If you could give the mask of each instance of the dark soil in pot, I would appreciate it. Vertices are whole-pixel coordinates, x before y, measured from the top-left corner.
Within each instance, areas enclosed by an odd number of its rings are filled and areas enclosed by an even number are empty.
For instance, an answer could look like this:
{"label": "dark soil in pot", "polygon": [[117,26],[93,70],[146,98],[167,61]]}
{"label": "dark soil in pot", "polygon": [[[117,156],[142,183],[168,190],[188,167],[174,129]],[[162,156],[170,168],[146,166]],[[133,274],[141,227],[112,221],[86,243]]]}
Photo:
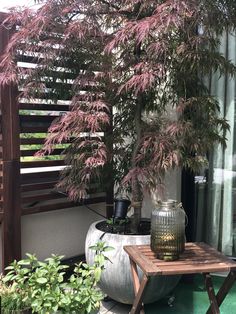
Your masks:
{"label": "dark soil in pot", "polygon": [[150,233],[150,229],[151,225],[150,220],[142,220],[140,223],[138,230],[138,233],[136,234],[130,232],[130,221],[127,222],[119,225],[119,223],[112,224],[106,221],[101,221],[96,224],[96,228],[99,230],[104,232],[105,233],[119,234],[134,235],[149,235]]}

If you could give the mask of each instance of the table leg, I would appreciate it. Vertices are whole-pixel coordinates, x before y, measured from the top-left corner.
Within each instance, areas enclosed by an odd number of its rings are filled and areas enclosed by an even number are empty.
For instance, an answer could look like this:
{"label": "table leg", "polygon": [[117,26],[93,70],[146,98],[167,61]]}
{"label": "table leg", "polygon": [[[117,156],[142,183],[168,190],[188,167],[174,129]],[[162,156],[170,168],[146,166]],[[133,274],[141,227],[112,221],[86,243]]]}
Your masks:
{"label": "table leg", "polygon": [[144,273],[141,282],[141,284],[139,280],[137,266],[135,262],[131,259],[130,258],[131,270],[133,281],[135,295],[135,299],[131,309],[130,314],[145,314],[142,302],[145,289],[147,283],[149,278]]}
{"label": "table leg", "polygon": [[[236,280],[236,271],[230,271],[230,272],[223,283],[216,296],[216,298],[218,306],[220,306],[224,300],[228,293],[231,288],[235,282]],[[211,308],[210,306],[206,314],[210,314],[211,312]]]}
{"label": "table leg", "polygon": [[205,285],[208,293],[209,299],[211,304],[207,312],[207,314],[213,313],[214,314],[219,314],[220,312],[218,304],[212,282],[211,275],[208,273],[204,273],[206,274],[203,274],[205,278]]}
{"label": "table leg", "polygon": [[140,283],[138,273],[137,266],[135,262],[131,259],[130,258],[131,272],[133,280],[133,283],[135,296],[137,295],[140,285]]}

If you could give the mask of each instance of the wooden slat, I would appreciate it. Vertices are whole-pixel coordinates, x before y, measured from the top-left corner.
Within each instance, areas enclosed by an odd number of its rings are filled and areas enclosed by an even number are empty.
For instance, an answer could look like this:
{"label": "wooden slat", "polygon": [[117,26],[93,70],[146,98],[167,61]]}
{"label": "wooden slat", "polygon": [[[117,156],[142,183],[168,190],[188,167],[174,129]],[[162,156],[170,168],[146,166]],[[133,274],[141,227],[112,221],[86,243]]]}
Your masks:
{"label": "wooden slat", "polygon": [[[37,98],[42,98],[42,96],[46,99],[56,99],[58,98],[55,98],[59,96],[61,100],[71,100],[72,96],[71,90],[72,88],[72,84],[68,83],[59,83],[41,82],[44,84],[44,88],[40,90],[34,92],[34,97]],[[79,83],[77,84],[78,90],[85,92],[91,92],[96,90],[96,92],[102,92],[103,90],[98,86],[94,86],[93,84],[83,85],[81,82],[81,86]],[[47,97],[44,96],[48,95],[47,96]]]}
{"label": "wooden slat", "polygon": [[[1,230],[2,234],[1,238],[2,246],[1,259],[2,257],[2,268],[4,268],[15,259],[20,259],[21,255],[21,209],[19,205],[20,199],[20,181],[19,183],[20,169],[19,160],[20,156],[19,133],[19,121],[18,110],[16,102],[16,97],[18,93],[17,86],[10,84],[8,85],[0,86],[1,127],[2,137],[1,136],[3,151],[3,176],[2,180],[3,186],[3,200],[2,213],[3,211],[2,219],[3,221]],[[14,32],[14,29],[6,29],[0,22],[0,57],[3,54],[10,39]],[[5,14],[0,13],[0,19],[1,21],[6,18]]]}
{"label": "wooden slat", "polygon": [[70,107],[69,105],[55,105],[49,104],[27,103],[20,103],[19,105],[19,109],[26,110],[32,110],[49,111],[58,111],[60,112],[69,111]]}
{"label": "wooden slat", "polygon": [[40,144],[44,144],[45,140],[45,138],[39,138],[33,137],[35,138],[20,138],[20,144],[23,145],[31,145]]}
{"label": "wooden slat", "polygon": [[46,171],[48,172],[30,173],[25,173],[21,174],[21,184],[38,183],[53,181],[58,180],[59,176],[59,171]]}
{"label": "wooden slat", "polygon": [[75,203],[66,201],[67,202],[63,202],[50,204],[45,205],[35,204],[35,206],[30,207],[26,207],[22,208],[22,215],[27,215],[40,213],[44,212],[48,212],[58,210],[69,208],[77,206]]}
{"label": "wooden slat", "polygon": [[[181,255],[179,259],[175,261],[170,261],[167,263],[166,261],[157,259],[154,253],[148,253],[140,251],[151,261],[155,264],[159,266],[161,265],[165,265],[165,267],[170,267],[182,265],[187,265],[188,263],[192,265],[197,264],[206,264],[213,263],[222,262],[222,258],[220,256],[210,253],[206,253],[203,255],[200,253],[203,251],[185,252],[185,253]],[[193,261],[193,256],[197,254],[195,253],[198,252],[198,255],[194,257]]]}
{"label": "wooden slat", "polygon": [[[21,54],[17,56],[17,60],[18,62],[31,63],[35,63],[33,64],[44,62],[44,59],[36,56],[30,56]],[[82,70],[86,70],[89,68],[91,68],[91,65],[83,64],[82,63],[78,65],[78,68]],[[63,61],[56,61],[54,62],[55,66],[63,67]],[[73,73],[65,72],[66,74],[68,73],[68,77],[74,78],[75,73],[74,75]],[[99,69],[93,65],[94,71],[98,71]],[[63,73],[64,76],[64,72],[58,71],[55,71],[55,73]]]}
{"label": "wooden slat", "polygon": [[[44,62],[44,60],[45,59],[34,56],[21,55],[23,54],[17,56],[17,60],[18,62],[31,63],[35,64],[37,63]],[[89,69],[93,71],[99,71],[99,68],[93,65],[89,64],[82,64],[82,63],[78,65],[78,69],[85,70]],[[75,74],[73,73],[68,72],[54,71],[56,77],[57,75],[58,77],[58,73],[64,75],[62,76],[66,75],[67,78],[71,78],[71,79],[75,78]],[[56,61],[54,62],[55,66],[63,67],[63,63],[62,61],[56,62]],[[51,72],[50,73],[51,75]]]}
{"label": "wooden slat", "polygon": [[59,116],[41,115],[20,115],[20,122],[21,124],[28,123],[32,123],[37,124],[41,123],[45,124],[52,123],[55,119],[61,117]]}
{"label": "wooden slat", "polygon": [[[40,99],[43,101],[49,101],[57,99],[57,100],[61,102],[66,101],[71,101],[71,94],[69,94],[69,90],[63,91],[55,91],[46,90],[44,91],[39,91],[34,93],[34,98],[36,99]],[[20,89],[17,95],[17,98],[20,99],[23,97],[22,89],[21,91]]]}
{"label": "wooden slat", "polygon": [[9,161],[4,161],[3,168],[3,174],[4,172],[3,181],[3,225],[2,229],[3,249],[3,269],[7,266],[15,259],[21,259],[21,219],[20,196],[19,191],[20,187],[19,182],[19,161],[11,160]]}
{"label": "wooden slat", "polygon": [[61,166],[65,165],[65,164],[64,160],[47,160],[43,161],[31,161],[21,162],[20,164],[22,169],[23,168],[31,168],[46,167]]}
{"label": "wooden slat", "polygon": [[[30,150],[23,149],[25,150],[21,150],[21,155],[22,157],[33,156],[40,150],[38,149],[28,149]],[[55,149],[51,152],[50,156],[56,155],[60,155],[66,150],[63,148],[58,149],[60,148],[56,149]]]}
{"label": "wooden slat", "polygon": [[22,195],[21,200],[22,204],[28,203],[32,203],[36,202],[37,203],[41,201],[52,200],[60,199],[63,198],[68,199],[64,194],[53,192],[54,191],[49,191],[49,192],[42,194],[37,193],[36,195]]}
{"label": "wooden slat", "polygon": [[[76,96],[76,101],[78,102],[93,101],[97,100],[97,96],[98,97],[95,93],[91,92],[86,93],[80,94]],[[48,102],[49,99],[47,94],[42,94],[40,98],[41,99],[41,103],[44,104],[45,98]],[[60,100],[60,103],[64,103],[65,99],[57,99],[58,103]],[[38,101],[36,102],[35,103],[33,99],[31,102],[31,104],[32,104],[38,105]],[[21,96],[20,92],[19,94],[18,92],[18,98],[22,97]],[[71,98],[67,100],[71,101]],[[52,99],[53,101],[54,99],[54,98]],[[21,104],[21,101],[20,102]],[[23,101],[22,102],[23,104]]]}
{"label": "wooden slat", "polygon": [[[28,138],[21,138],[20,141],[21,145],[33,145],[37,144],[42,145],[45,143],[46,138],[41,138],[32,137]],[[71,140],[64,141],[60,144],[67,144],[72,143],[70,142],[74,140],[74,138],[71,138]]]}
{"label": "wooden slat", "polygon": [[[205,243],[201,242],[200,243],[196,244],[208,253],[213,254],[216,256],[218,256],[222,261],[224,260],[227,264],[227,262],[231,262],[231,260],[222,253],[218,251],[212,247],[211,247]],[[235,264],[236,266],[236,263]]]}
{"label": "wooden slat", "polygon": [[87,199],[82,203],[83,202],[78,202],[76,203],[71,201],[67,201],[58,203],[44,205],[40,205],[40,203],[32,207],[26,208],[22,208],[22,214],[25,215],[34,214],[44,212],[52,211],[69,208],[72,207],[82,206],[85,204],[87,205],[101,203],[105,202],[105,196],[98,196],[100,197],[96,197],[88,199]]}
{"label": "wooden slat", "polygon": [[207,256],[205,260],[204,259],[203,257],[197,257],[192,260],[191,257],[184,259],[186,258],[182,258],[179,260],[175,261],[166,263],[166,262],[163,263],[158,260],[152,260],[153,264],[157,265],[158,267],[165,266],[165,268],[177,267],[178,266],[190,265],[191,267],[195,265],[209,265],[209,263],[215,264],[216,263],[222,263],[222,261],[220,258],[216,258],[208,256]]}
{"label": "wooden slat", "polygon": [[[67,82],[63,80],[63,82],[54,82],[46,81],[48,82],[43,82],[46,88],[51,89],[53,89],[53,91],[61,91],[65,90],[68,91],[66,92],[71,91],[72,87],[72,83],[71,82]],[[81,87],[81,90],[83,90],[83,87]]]}
{"label": "wooden slat", "polygon": [[50,125],[41,126],[37,126],[33,125],[34,126],[21,126],[20,129],[21,133],[47,133],[48,131],[48,129]]}
{"label": "wooden slat", "polygon": [[[46,190],[51,189],[53,193],[61,194],[66,195],[64,191],[60,191],[60,190],[56,188],[56,183],[57,185],[58,181],[49,181],[51,182],[46,182],[30,184],[25,184],[21,186],[21,192],[30,192],[36,191],[40,192],[42,190]],[[91,186],[88,190],[88,194],[93,194],[100,193],[100,191],[98,192],[97,184],[96,186],[91,185]]]}
{"label": "wooden slat", "polygon": [[[204,265],[194,265],[180,266],[176,266],[174,269],[162,270],[162,275],[167,275],[186,274],[193,274],[211,272],[226,272],[230,271],[230,269],[229,265],[224,264],[220,263],[214,263],[216,264]],[[183,269],[184,266],[184,271]]]}
{"label": "wooden slat", "polygon": [[143,254],[140,254],[140,252],[137,247],[133,246],[124,246],[124,249],[129,255],[132,259],[142,270],[145,274],[150,275],[162,274],[162,273],[161,269],[158,269],[158,267],[154,267],[153,263]]}
{"label": "wooden slat", "polygon": [[28,184],[21,185],[21,191],[24,192],[35,191],[47,189],[54,188],[58,181],[51,181],[49,182],[44,182],[40,183]]}

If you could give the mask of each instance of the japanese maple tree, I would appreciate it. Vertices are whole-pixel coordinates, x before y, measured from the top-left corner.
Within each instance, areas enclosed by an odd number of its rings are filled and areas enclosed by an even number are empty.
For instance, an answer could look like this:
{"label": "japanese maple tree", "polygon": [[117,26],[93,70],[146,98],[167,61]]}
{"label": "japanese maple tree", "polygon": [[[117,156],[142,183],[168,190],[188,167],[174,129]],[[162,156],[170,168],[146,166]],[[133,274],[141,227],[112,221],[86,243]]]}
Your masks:
{"label": "japanese maple tree", "polygon": [[[47,86],[46,77],[50,82],[55,100],[66,90],[58,91],[54,84],[58,79],[65,80],[69,72],[74,74],[71,90],[71,111],[51,125],[42,153],[50,153],[54,145],[73,139],[70,146],[66,150],[66,162],[68,166],[63,172],[59,185],[65,188],[71,198],[76,199],[85,195],[89,184],[95,178],[107,182],[107,168],[113,167],[113,176],[119,188],[130,191],[134,210],[134,230],[139,226],[144,189],[151,190],[161,186],[166,172],[176,167],[185,167],[196,171],[206,163],[206,154],[216,142],[226,144],[227,121],[219,116],[219,106],[216,98],[210,95],[205,78],[214,73],[234,75],[236,70],[235,65],[218,52],[219,38],[224,31],[234,30],[236,23],[236,1],[214,0],[115,0],[47,0],[38,11],[24,10],[14,10],[5,22],[6,26],[20,24],[19,29],[12,37],[1,63],[2,74],[1,79],[2,84],[13,82],[23,85],[23,97],[31,97],[43,93]],[[16,55],[23,52],[29,53],[37,58],[38,65],[35,69],[19,70],[15,62]],[[105,139],[99,134],[111,124],[113,131]],[[61,67],[61,78],[51,78],[56,67]],[[38,60],[39,53],[43,57]]]}

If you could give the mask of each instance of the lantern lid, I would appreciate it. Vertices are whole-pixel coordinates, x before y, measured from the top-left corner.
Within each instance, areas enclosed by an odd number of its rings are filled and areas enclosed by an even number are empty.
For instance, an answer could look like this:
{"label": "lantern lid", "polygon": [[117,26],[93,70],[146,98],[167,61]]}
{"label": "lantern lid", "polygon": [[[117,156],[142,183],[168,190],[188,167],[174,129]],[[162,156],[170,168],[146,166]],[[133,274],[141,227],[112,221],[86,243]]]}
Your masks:
{"label": "lantern lid", "polygon": [[169,199],[165,201],[161,201],[161,200],[157,202],[158,205],[163,208],[178,208],[179,206],[179,202],[176,200]]}

